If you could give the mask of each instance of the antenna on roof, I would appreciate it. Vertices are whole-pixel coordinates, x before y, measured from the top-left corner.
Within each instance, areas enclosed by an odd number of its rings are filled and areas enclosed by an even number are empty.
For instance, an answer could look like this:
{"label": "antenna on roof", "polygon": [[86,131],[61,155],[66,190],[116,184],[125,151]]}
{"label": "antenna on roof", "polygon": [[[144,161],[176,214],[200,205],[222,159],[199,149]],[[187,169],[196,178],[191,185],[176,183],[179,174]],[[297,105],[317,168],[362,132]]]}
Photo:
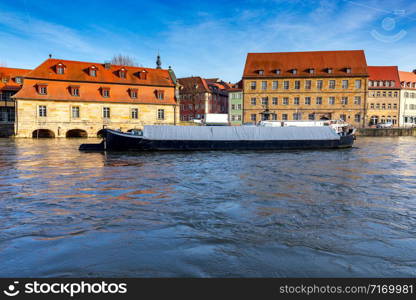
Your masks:
{"label": "antenna on roof", "polygon": [[52,54],[49,54],[49,58],[52,58]]}

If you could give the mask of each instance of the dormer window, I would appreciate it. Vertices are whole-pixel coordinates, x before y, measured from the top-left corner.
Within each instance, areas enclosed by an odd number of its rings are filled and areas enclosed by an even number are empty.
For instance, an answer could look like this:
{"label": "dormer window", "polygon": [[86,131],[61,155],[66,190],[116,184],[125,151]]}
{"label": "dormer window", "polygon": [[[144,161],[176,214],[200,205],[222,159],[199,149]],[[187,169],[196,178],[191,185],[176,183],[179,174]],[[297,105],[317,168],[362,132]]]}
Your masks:
{"label": "dormer window", "polygon": [[110,88],[108,87],[102,87],[101,90],[102,97],[107,98],[111,97],[110,96]]}
{"label": "dormer window", "polygon": [[9,80],[9,78],[7,77],[2,77],[2,81],[3,83],[7,83]]}
{"label": "dormer window", "polygon": [[139,79],[146,80],[147,78],[147,73],[149,73],[145,70],[141,70],[143,71],[138,72]]}
{"label": "dormer window", "polygon": [[295,75],[297,74],[297,69],[292,69],[292,74]]}
{"label": "dormer window", "polygon": [[132,88],[130,90],[129,88],[129,93],[131,98],[133,99],[137,99],[138,91],[138,89]]}
{"label": "dormer window", "polygon": [[164,98],[164,90],[156,90],[156,98],[159,100],[163,100]]}
{"label": "dormer window", "polygon": [[119,70],[118,73],[120,78],[125,79],[126,77],[126,70],[127,69],[123,68]]}
{"label": "dormer window", "polygon": [[65,72],[65,66],[61,63],[59,63],[56,67],[56,73],[60,75],[64,74]]}
{"label": "dormer window", "polygon": [[258,74],[260,75],[264,75],[264,70],[258,70]]}
{"label": "dormer window", "polygon": [[15,77],[15,82],[19,84],[22,84],[23,82],[23,78],[21,77]]}
{"label": "dormer window", "polygon": [[346,68],[346,73],[350,74],[351,72],[351,68]]}
{"label": "dormer window", "polygon": [[328,74],[332,74],[333,73],[333,69],[331,68],[327,68],[327,72]]}
{"label": "dormer window", "polygon": [[96,77],[97,75],[97,67],[95,66],[91,66],[89,69],[89,75],[93,77]]}
{"label": "dormer window", "polygon": [[71,86],[69,87],[70,93],[71,95],[76,97],[80,96],[80,91],[79,93],[80,86]]}
{"label": "dormer window", "polygon": [[281,74],[281,70],[280,69],[276,69],[275,71],[276,75],[280,75]]}
{"label": "dormer window", "polygon": [[37,90],[40,95],[47,95],[47,85],[45,84],[38,84],[37,86]]}
{"label": "dormer window", "polygon": [[314,68],[310,68],[309,71],[310,74],[314,74],[315,73],[315,69]]}

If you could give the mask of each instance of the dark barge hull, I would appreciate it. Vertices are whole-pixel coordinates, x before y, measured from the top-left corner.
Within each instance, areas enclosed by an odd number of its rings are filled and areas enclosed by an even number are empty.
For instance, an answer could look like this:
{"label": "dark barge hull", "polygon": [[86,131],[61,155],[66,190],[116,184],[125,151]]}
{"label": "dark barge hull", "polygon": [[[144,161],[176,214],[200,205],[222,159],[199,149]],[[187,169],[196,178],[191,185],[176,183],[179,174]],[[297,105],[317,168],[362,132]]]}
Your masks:
{"label": "dark barge hull", "polygon": [[[136,151],[192,151],[215,150],[280,150],[303,149],[328,149],[347,148],[352,147],[354,140],[354,135],[341,136],[338,140],[247,140],[249,141],[239,140],[226,141],[220,140],[211,140],[207,141],[201,140],[153,140],[143,139],[142,137],[107,129],[105,130],[104,141],[101,145],[102,150],[117,151],[133,150]],[[87,145],[81,145],[80,150],[89,150]]]}

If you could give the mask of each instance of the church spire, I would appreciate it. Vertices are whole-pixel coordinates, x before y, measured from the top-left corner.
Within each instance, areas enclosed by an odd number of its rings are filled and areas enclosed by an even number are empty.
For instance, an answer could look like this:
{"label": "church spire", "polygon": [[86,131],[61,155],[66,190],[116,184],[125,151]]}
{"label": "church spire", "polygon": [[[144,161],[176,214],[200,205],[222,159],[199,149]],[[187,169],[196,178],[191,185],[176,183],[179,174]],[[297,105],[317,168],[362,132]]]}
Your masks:
{"label": "church spire", "polygon": [[156,63],[156,67],[157,69],[161,69],[162,62],[161,61],[159,51],[158,53]]}

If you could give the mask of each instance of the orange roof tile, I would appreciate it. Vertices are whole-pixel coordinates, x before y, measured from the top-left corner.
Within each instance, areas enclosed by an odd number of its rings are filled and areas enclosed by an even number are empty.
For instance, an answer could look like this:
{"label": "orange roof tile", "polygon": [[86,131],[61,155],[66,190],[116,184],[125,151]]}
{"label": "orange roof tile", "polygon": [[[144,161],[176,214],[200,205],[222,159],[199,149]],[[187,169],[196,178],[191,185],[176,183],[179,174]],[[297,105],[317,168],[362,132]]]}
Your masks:
{"label": "orange roof tile", "polygon": [[388,89],[395,88],[400,88],[400,80],[399,76],[398,67],[396,66],[368,66],[369,80],[372,81],[394,81],[395,85],[392,87],[374,87],[374,89],[379,89],[384,88]]}
{"label": "orange roof tile", "polygon": [[[178,78],[178,82],[182,85],[183,88],[181,90],[182,93],[191,93],[196,91],[199,92],[210,92],[210,90],[206,81],[206,80],[200,77],[187,77],[185,78]],[[197,86],[197,88],[194,87]]]}
{"label": "orange roof tile", "polygon": [[[412,85],[412,86],[416,85],[416,73],[414,72],[399,71],[399,77],[401,82],[411,83]],[[405,87],[405,89],[416,89],[415,87],[409,87]]]}
{"label": "orange roof tile", "polygon": [[[159,86],[174,86],[168,70],[162,69],[156,69],[139,67],[127,66],[112,65],[107,69],[104,64],[100,63],[63,60],[59,59],[47,59],[42,64],[26,75],[27,78],[45,79],[71,81],[88,82],[115,83],[148,85]],[[60,62],[65,66],[64,74],[57,74],[56,67]],[[96,76],[89,76],[89,67],[95,66],[97,71]],[[126,78],[121,78],[117,72],[122,68],[126,69]],[[137,74],[144,71],[147,72],[147,79],[140,79]]]}
{"label": "orange roof tile", "polygon": [[[248,53],[243,76],[245,78],[251,78],[274,77],[278,78],[297,77],[321,77],[344,76],[368,76],[367,65],[365,55],[363,50],[347,50],[343,51],[322,51],[300,52],[286,52],[264,53]],[[328,74],[328,68],[332,68],[332,74]],[[347,73],[347,68],[351,68],[351,73]],[[292,70],[296,69],[297,73],[293,75]],[[259,74],[260,69],[265,73],[263,75]],[[315,70],[313,74],[308,71],[311,69]],[[280,74],[276,74],[276,70],[280,70]]]}
{"label": "orange roof tile", "polygon": [[31,71],[32,70],[27,69],[11,68],[4,67],[0,67],[0,90],[10,89],[17,90],[15,89],[20,89],[21,85],[21,83],[16,82],[16,77],[24,77],[27,73]]}
{"label": "orange roof tile", "polygon": [[[176,104],[173,87],[166,88],[150,86],[133,86],[134,89],[137,89],[137,98],[131,98],[129,92],[133,85],[110,84],[94,83],[79,83],[79,96],[72,96],[70,92],[70,87],[75,87],[72,81],[45,81],[39,82],[35,79],[26,78],[23,87],[12,98],[21,99],[53,100],[79,102],[99,102],[128,103],[137,104],[141,103],[146,104]],[[39,84],[47,85],[47,95],[42,95],[38,93],[37,88]],[[156,90],[165,90],[163,101],[156,98]],[[102,96],[102,88],[109,88],[110,94],[108,98]]]}

